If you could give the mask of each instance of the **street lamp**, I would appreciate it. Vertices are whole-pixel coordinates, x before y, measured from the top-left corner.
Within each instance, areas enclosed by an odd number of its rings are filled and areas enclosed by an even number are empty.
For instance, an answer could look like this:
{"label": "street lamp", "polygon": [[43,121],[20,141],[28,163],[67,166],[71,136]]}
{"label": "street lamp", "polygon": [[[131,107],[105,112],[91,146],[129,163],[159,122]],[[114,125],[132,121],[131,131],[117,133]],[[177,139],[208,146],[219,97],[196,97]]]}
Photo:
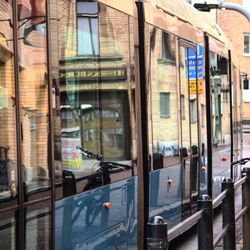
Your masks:
{"label": "street lamp", "polygon": [[249,11],[241,5],[239,4],[227,2],[225,2],[222,0],[217,0],[219,1],[214,0],[210,0],[204,1],[205,0],[200,1],[196,0],[198,1],[193,1],[193,6],[197,9],[201,11],[205,11],[208,12],[212,9],[222,9],[233,10],[238,12],[245,16],[248,20],[250,23],[250,11]]}

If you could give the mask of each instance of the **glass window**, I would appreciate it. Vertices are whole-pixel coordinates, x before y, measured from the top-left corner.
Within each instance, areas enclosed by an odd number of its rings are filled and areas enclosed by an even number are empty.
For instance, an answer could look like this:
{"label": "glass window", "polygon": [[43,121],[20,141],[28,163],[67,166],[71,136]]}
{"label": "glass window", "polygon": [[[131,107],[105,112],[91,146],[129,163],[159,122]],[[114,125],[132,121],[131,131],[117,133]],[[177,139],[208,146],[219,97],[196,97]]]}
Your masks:
{"label": "glass window", "polygon": [[181,116],[182,120],[185,120],[185,95],[181,94],[181,101],[180,99],[181,103]]}
{"label": "glass window", "polygon": [[0,208],[5,206],[9,203],[13,205],[16,204],[17,188],[18,184],[17,167],[17,159],[16,136],[16,106],[14,66],[13,33],[13,27],[11,22],[12,18],[11,11],[12,13],[12,1],[7,2],[2,0],[0,4],[1,12],[1,16],[6,18],[0,18]]}
{"label": "glass window", "polygon": [[244,90],[248,90],[249,88],[249,81],[250,80],[247,79],[243,80],[243,88]]}
{"label": "glass window", "polygon": [[191,123],[196,123],[197,121],[197,104],[196,100],[190,100],[190,114],[191,118],[190,116]]}
{"label": "glass window", "polygon": [[[20,102],[21,109],[20,112],[22,128],[22,153],[23,175],[25,190],[25,200],[36,199],[38,193],[45,190],[49,191],[50,179],[48,163],[49,154],[48,149],[48,91],[47,53],[46,38],[46,1],[35,0],[29,2],[25,8],[19,8],[19,29],[18,50],[19,56]],[[44,196],[49,196],[51,192],[47,192]]]}
{"label": "glass window", "polygon": [[160,116],[166,118],[170,118],[170,93],[160,93]]}
{"label": "glass window", "polygon": [[171,46],[173,46],[173,43],[171,43],[171,37],[168,33],[164,32],[162,32],[162,58],[165,60],[169,60],[169,61],[173,60],[174,62],[175,58],[175,52]]}
{"label": "glass window", "polygon": [[51,249],[51,239],[52,241],[51,234],[52,236],[51,229],[51,219],[52,221],[51,214],[51,203],[52,202],[48,201],[47,202],[31,205],[27,207],[26,212],[25,238],[25,246],[26,250],[35,249],[44,250]]}
{"label": "glass window", "polygon": [[[213,71],[210,78],[211,94],[212,123],[212,157],[213,171],[214,175],[219,176],[228,176],[230,172],[228,171],[230,168],[230,151],[231,140],[230,117],[231,113],[230,108],[230,100],[228,82],[228,77],[226,69],[227,63],[227,59],[213,53],[210,53],[210,57],[216,58],[220,60],[213,64]],[[214,186],[213,195],[217,195],[219,189]],[[215,182],[214,185],[218,185],[220,184]]]}
{"label": "glass window", "polygon": [[[64,192],[58,193],[58,198],[91,189],[136,175],[135,161],[136,153],[135,118],[135,106],[134,97],[135,93],[134,72],[134,46],[129,44],[134,44],[133,38],[134,28],[133,19],[127,15],[106,6],[93,1],[65,1],[63,10],[62,9],[61,0],[58,3],[58,16],[60,20],[58,28],[65,31],[55,34],[57,49],[52,51],[52,57],[58,59],[53,66],[58,71],[54,73],[55,101],[55,122],[54,126],[55,132],[55,157],[56,179],[57,184],[63,183],[63,189],[57,189]],[[72,175],[77,179],[72,193],[66,183],[67,175]],[[103,172],[103,165],[106,160],[125,165],[107,168]],[[64,9],[72,13],[77,12],[76,16],[72,14],[64,15]],[[79,147],[84,148],[86,152],[81,151]],[[98,56],[98,60],[94,60],[94,56]]]}
{"label": "glass window", "polygon": [[244,33],[244,54],[248,54],[246,55],[250,54],[250,34],[248,33]]}
{"label": "glass window", "polygon": [[148,46],[147,57],[146,61],[149,62],[148,67],[148,74],[150,85],[150,90],[148,98],[149,106],[149,116],[152,120],[151,127],[148,128],[153,130],[148,133],[153,136],[149,140],[149,144],[152,145],[149,149],[153,162],[153,170],[174,165],[179,162],[179,137],[178,114],[179,116],[178,107],[177,79],[176,56],[175,57],[176,50],[176,37],[152,26],[146,26],[146,43]]}
{"label": "glass window", "polygon": [[95,2],[90,2],[78,1],[77,4],[77,16],[78,38],[78,55],[90,55],[94,56],[99,55],[99,50],[98,17],[98,4]]}
{"label": "glass window", "polygon": [[0,213],[0,249],[7,249],[5,250],[14,249],[18,249],[18,246],[16,246],[17,239],[16,238],[17,228],[16,223],[17,223],[15,218],[16,218],[17,211],[16,211],[12,210],[14,211],[9,211],[5,213]]}

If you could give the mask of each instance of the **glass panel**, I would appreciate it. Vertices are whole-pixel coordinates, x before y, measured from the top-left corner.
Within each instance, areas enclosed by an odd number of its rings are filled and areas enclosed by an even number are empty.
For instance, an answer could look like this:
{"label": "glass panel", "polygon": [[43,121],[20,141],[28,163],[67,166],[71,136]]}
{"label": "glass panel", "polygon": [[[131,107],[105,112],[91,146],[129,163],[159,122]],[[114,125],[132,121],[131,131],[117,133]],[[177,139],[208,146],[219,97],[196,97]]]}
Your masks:
{"label": "glass panel", "polygon": [[16,117],[15,94],[14,71],[13,42],[12,15],[12,1],[1,1],[0,6],[1,11],[0,16],[0,208],[4,207],[8,204],[16,204],[17,186],[17,165],[16,132]]}
{"label": "glass panel", "polygon": [[[58,0],[58,17],[60,21],[58,29],[64,31],[53,34],[56,40],[55,47],[52,52],[52,57],[57,59],[53,66],[54,72],[54,87],[55,131],[55,139],[56,151],[55,160],[59,197],[62,190],[65,196],[84,191],[129,177],[137,172],[134,166],[136,155],[135,120],[135,106],[134,102],[135,96],[134,71],[134,46],[130,46],[133,42],[134,29],[132,20],[126,15],[103,5],[98,5],[94,2],[82,1],[78,2],[78,15],[72,15],[76,9],[75,3],[71,1],[64,2]],[[111,161],[116,163],[104,170],[105,161]],[[73,176],[75,182],[71,185],[66,180],[68,176]],[[63,189],[60,188],[62,174],[64,176]],[[99,13],[93,16],[94,10],[98,9]],[[118,19],[122,26],[116,24]],[[84,151],[76,147],[81,147]],[[63,2],[63,11],[61,4]]]}
{"label": "glass panel", "polygon": [[52,249],[51,246],[51,225],[52,221],[51,214],[51,206],[50,208],[51,201],[48,201],[43,203],[39,203],[29,206],[26,211],[26,223],[25,227],[26,231],[25,245],[27,250],[34,249],[45,250]]}
{"label": "glass panel", "polygon": [[211,92],[212,96],[212,131],[213,169],[214,184],[213,187],[213,195],[217,195],[220,191],[220,182],[226,177],[230,177],[230,152],[231,154],[230,146],[231,142],[230,121],[230,103],[229,88],[227,72],[227,59],[218,55],[210,53],[210,58],[215,58],[218,60],[211,60],[211,75],[210,82],[212,90]]}
{"label": "glass panel", "polygon": [[182,199],[183,197],[182,204],[182,215],[184,219],[190,212],[190,175],[191,177],[190,168],[190,156],[189,158],[190,150],[190,113],[189,97],[190,93],[189,89],[190,87],[189,82],[188,59],[187,57],[188,53],[188,49],[180,46],[180,95],[183,96],[183,100],[185,109],[184,111],[186,115],[185,114],[185,119],[181,119],[182,127],[182,146],[180,150],[181,154],[182,166]]}
{"label": "glass panel", "polygon": [[46,0],[35,0],[27,2],[21,2],[19,8],[19,16],[24,18],[19,18],[19,41],[18,45],[19,53],[20,93],[22,136],[22,158],[26,200],[29,200],[29,194],[37,193],[45,188],[48,188],[49,182],[48,157],[48,85],[47,62],[46,33]]}
{"label": "glass panel", "polygon": [[98,34],[98,20],[96,17],[95,19],[91,18],[86,18],[80,17],[82,18],[78,18],[78,54],[81,55],[98,55],[99,53]]}
{"label": "glass panel", "polygon": [[176,49],[176,44],[175,46],[176,39],[174,36],[152,26],[147,26],[145,34],[148,34],[146,38],[146,43],[148,47],[146,54],[148,65],[148,74],[150,85],[148,95],[150,125],[149,126],[149,144],[150,146],[149,151],[152,156],[153,164],[153,170],[171,166],[179,163],[179,137],[178,114],[179,114],[177,106],[178,102],[177,87],[177,79],[176,56],[175,57]]}
{"label": "glass panel", "polygon": [[250,37],[249,34],[244,34],[244,53],[249,54],[250,52],[249,44],[250,46],[249,42],[250,44],[249,37]]}
{"label": "glass panel", "polygon": [[201,71],[198,74],[198,109],[200,125],[199,127],[200,141],[200,150],[199,148],[200,156],[200,194],[202,194],[206,193],[207,185],[206,186],[207,180],[206,180],[207,158],[207,129],[206,108],[207,110],[206,103],[206,93],[205,89],[204,70],[204,48],[199,46],[197,46],[198,68],[198,72]]}
{"label": "glass panel", "polygon": [[17,249],[16,246],[16,226],[15,215],[15,211],[11,211],[4,213],[0,213],[0,249],[11,250]]}
{"label": "glass panel", "polygon": [[[190,176],[191,190],[191,199],[192,197],[195,201],[198,197],[198,185],[199,151],[198,131],[197,108],[198,87],[198,83],[197,78],[201,76],[199,74],[200,69],[198,57],[196,51],[189,49],[188,50],[188,54],[189,88],[189,100],[190,118],[191,148],[190,152],[192,157],[191,160]],[[198,71],[198,77],[197,75],[196,71],[197,73]]]}

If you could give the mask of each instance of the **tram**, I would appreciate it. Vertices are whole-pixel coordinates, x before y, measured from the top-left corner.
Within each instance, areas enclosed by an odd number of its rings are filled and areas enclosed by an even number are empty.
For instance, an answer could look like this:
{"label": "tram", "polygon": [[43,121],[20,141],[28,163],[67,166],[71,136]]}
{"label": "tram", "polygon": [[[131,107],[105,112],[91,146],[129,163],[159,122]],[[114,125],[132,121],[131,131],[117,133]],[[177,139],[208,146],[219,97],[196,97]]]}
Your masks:
{"label": "tram", "polygon": [[144,249],[147,235],[147,222],[156,215],[162,216],[167,222],[170,229],[197,211],[197,202],[201,194],[208,194],[212,199],[219,194],[221,181],[226,177],[237,179],[241,171],[230,164],[240,156],[240,80],[239,65],[233,48],[221,29],[203,14],[197,11],[184,0],[121,1],[117,0],[56,0],[7,0],[0,3],[0,175],[0,248],[7,249]]}

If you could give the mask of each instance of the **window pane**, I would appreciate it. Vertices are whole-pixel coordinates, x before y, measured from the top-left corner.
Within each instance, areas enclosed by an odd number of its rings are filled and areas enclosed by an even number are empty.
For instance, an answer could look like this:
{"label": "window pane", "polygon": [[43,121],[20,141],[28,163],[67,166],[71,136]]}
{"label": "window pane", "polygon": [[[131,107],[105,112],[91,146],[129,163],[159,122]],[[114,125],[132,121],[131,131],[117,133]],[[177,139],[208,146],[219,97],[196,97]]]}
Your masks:
{"label": "window pane", "polygon": [[80,17],[82,18],[78,18],[78,54],[81,55],[97,55],[99,54],[99,50],[98,31],[98,19],[96,18],[86,18]]}
{"label": "window pane", "polygon": [[160,113],[161,117],[170,117],[170,93],[160,93]]}
{"label": "window pane", "polygon": [[[217,73],[221,67],[219,60],[215,66],[214,64],[214,75],[212,75],[210,84],[212,88],[211,96],[212,104],[211,102],[212,114],[212,137],[213,171],[213,176],[219,176],[228,177],[230,172],[230,147],[231,143],[230,120],[230,103],[228,81],[228,77],[226,73]],[[215,181],[213,184],[213,195],[218,195],[218,190],[220,190],[220,181]],[[211,54],[210,56],[215,57],[219,55]],[[227,64],[227,59],[225,57],[221,62],[225,60]]]}
{"label": "window pane", "polygon": [[175,51],[176,51],[175,36],[174,36],[152,26],[147,26],[147,39],[146,43],[149,43],[147,55],[147,60],[149,63],[148,74],[150,85],[150,90],[148,98],[149,105],[149,116],[152,121],[152,128],[148,128],[153,130],[148,132],[152,135],[152,139],[150,138],[149,145],[153,145],[149,149],[150,153],[153,157],[153,170],[174,165],[179,162],[179,135],[178,116],[179,112],[177,106],[178,102],[177,83],[177,75]]}
{"label": "window pane", "polygon": [[[129,45],[134,43],[133,38],[134,28],[133,19],[126,15],[99,3],[97,15],[87,15],[85,11],[89,11],[87,2],[78,3],[78,15],[63,14],[64,8],[76,11],[75,2],[65,1],[63,11],[61,5],[62,1],[60,0],[58,6],[59,30],[66,31],[55,34],[56,40],[56,49],[52,51],[53,57],[57,59],[54,63],[55,107],[55,143],[56,151],[55,157],[56,173],[58,185],[63,182],[63,188],[57,188],[61,193],[58,197],[67,196],[77,192],[81,192],[130,177],[136,173],[135,163],[136,153],[135,118],[134,47]],[[105,177],[100,168],[99,160],[91,158],[89,154],[79,151],[77,145],[96,155],[103,156],[103,160],[114,161],[120,164],[124,164],[128,169],[117,168],[109,171]],[[76,182],[70,193],[66,183],[67,175],[75,176]],[[81,3],[86,3],[85,7]],[[117,25],[118,21],[121,25]]]}
{"label": "window pane", "polygon": [[35,194],[49,187],[48,151],[48,84],[47,61],[46,32],[46,1],[35,0],[27,3],[26,8],[19,8],[20,16],[25,9],[27,18],[19,21],[19,41],[18,46],[19,52],[20,98],[21,109],[20,111],[22,127],[22,158],[26,199],[29,200],[31,194]]}
{"label": "window pane", "polygon": [[95,2],[88,2],[80,1],[78,2],[77,3],[77,10],[78,14],[97,14],[98,12],[98,4]]}
{"label": "window pane", "polygon": [[25,227],[26,231],[25,233],[26,235],[25,242],[26,250],[34,249],[45,250],[49,250],[51,245],[51,224],[52,222],[50,203],[52,202],[48,201],[43,203],[39,203],[29,206],[26,210],[26,223]]}
{"label": "window pane", "polygon": [[249,39],[249,35],[246,35],[245,33],[244,38],[244,53],[248,54],[249,52],[250,54],[249,41],[250,43]]}
{"label": "window pane", "polygon": [[[17,194],[17,159],[16,136],[16,107],[15,102],[16,102],[14,78],[13,35],[13,30],[10,22],[2,20],[0,20],[0,208],[7,206],[7,203],[16,204],[15,198]],[[1,11],[1,16],[6,17],[1,19],[7,19],[12,20],[12,1],[1,1],[0,5]]]}
{"label": "window pane", "polygon": [[0,249],[11,250],[18,249],[18,246],[16,249],[16,230],[17,230],[16,226],[15,215],[15,211],[11,211],[4,213],[0,213]]}
{"label": "window pane", "polygon": [[190,111],[191,119],[191,123],[196,123],[197,121],[197,111],[196,100],[191,100],[190,103]]}

